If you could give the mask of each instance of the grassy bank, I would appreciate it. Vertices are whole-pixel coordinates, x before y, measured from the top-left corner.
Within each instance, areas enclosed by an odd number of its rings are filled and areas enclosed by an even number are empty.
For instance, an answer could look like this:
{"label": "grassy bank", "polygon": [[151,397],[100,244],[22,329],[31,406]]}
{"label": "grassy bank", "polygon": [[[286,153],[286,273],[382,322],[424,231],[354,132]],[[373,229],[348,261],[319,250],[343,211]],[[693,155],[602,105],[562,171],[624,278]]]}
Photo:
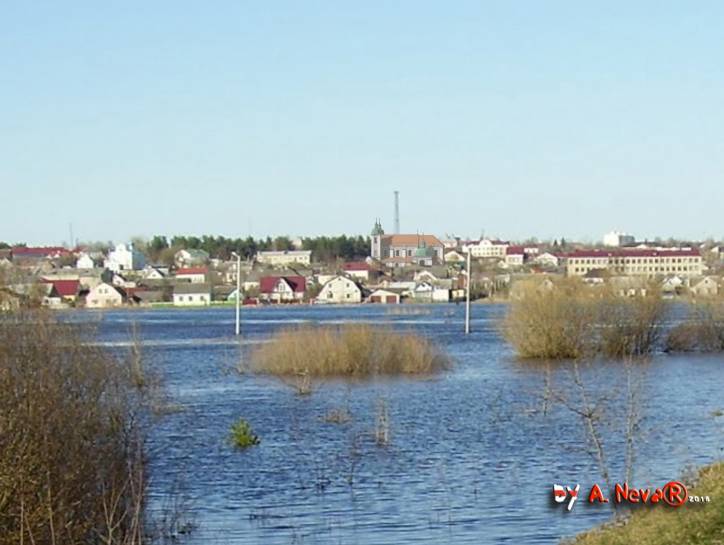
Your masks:
{"label": "grassy bank", "polygon": [[572,541],[576,545],[660,545],[697,544],[716,545],[724,543],[724,463],[718,463],[701,470],[698,481],[695,486],[688,488],[689,495],[706,496],[712,499],[710,503],[688,503],[677,509],[668,508],[663,506],[647,507],[635,510],[623,526],[607,526],[582,534]]}
{"label": "grassy bank", "polygon": [[357,324],[318,327],[308,326],[283,330],[275,334],[269,342],[258,347],[252,354],[252,371],[282,377],[306,376],[315,377],[367,377],[377,375],[431,375],[449,367],[449,359],[428,340],[415,334],[398,332],[388,329]]}

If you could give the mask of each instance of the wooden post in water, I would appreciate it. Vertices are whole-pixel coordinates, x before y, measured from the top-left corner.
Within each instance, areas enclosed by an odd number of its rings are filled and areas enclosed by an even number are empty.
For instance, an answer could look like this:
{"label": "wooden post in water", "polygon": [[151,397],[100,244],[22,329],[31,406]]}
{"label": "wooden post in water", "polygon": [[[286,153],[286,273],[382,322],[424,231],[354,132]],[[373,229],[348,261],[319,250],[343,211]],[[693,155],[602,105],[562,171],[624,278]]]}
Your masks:
{"label": "wooden post in water", "polygon": [[466,296],[465,319],[465,334],[470,334],[470,299],[471,277],[471,250],[468,246],[467,259],[467,268],[466,291]]}

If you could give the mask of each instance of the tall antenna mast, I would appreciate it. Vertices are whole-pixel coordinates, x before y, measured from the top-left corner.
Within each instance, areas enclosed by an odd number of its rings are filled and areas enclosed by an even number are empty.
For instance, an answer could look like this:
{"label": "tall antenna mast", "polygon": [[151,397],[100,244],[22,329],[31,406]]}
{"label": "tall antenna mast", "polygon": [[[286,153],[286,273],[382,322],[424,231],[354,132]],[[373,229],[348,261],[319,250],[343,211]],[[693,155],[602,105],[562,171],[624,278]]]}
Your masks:
{"label": "tall antenna mast", "polygon": [[399,205],[399,191],[395,190],[394,193],[394,233],[399,235],[400,231]]}

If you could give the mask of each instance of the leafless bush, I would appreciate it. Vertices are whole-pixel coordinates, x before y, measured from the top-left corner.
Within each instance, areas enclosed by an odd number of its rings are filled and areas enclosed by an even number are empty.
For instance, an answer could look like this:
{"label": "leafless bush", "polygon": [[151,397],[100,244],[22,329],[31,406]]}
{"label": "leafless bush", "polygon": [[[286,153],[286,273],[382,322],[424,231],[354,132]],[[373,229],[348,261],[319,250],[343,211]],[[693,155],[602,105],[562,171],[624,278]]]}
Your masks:
{"label": "leafless bush", "polygon": [[662,324],[666,311],[666,304],[661,297],[660,291],[654,286],[649,286],[644,294],[636,297],[624,297],[607,293],[597,302],[598,316],[597,322],[600,326],[600,350],[604,355],[617,358],[644,355],[653,351],[660,339],[662,328]]}
{"label": "leafless bush", "polygon": [[601,354],[611,357],[622,357],[648,354],[654,349],[659,340],[662,322],[665,316],[666,308],[657,289],[652,288],[647,290],[645,295],[634,297],[624,297],[607,290],[589,287],[574,279],[570,279],[558,283],[548,290],[531,285],[518,289],[519,297],[513,300],[503,323],[503,333],[522,358],[561,359],[578,359]]}
{"label": "leafless bush", "polygon": [[673,352],[719,352],[724,351],[724,304],[720,302],[696,305],[692,307],[687,320],[671,329],[666,339],[666,350]]}
{"label": "leafless bush", "polygon": [[531,284],[519,287],[519,297],[512,301],[503,323],[503,334],[514,347],[522,358],[560,359],[582,358],[588,352],[593,331],[594,301],[590,293],[579,282],[567,281],[560,283],[550,290]]}
{"label": "leafless bush", "polygon": [[86,333],[75,326],[59,323],[43,313],[11,314],[0,318],[0,544],[71,544],[137,545],[143,542],[146,478],[145,449],[140,396],[130,366],[114,358],[102,348],[88,343]]}
{"label": "leafless bush", "polygon": [[376,405],[376,419],[374,436],[376,444],[379,446],[387,446],[390,442],[390,418],[386,400],[383,398],[378,398]]}

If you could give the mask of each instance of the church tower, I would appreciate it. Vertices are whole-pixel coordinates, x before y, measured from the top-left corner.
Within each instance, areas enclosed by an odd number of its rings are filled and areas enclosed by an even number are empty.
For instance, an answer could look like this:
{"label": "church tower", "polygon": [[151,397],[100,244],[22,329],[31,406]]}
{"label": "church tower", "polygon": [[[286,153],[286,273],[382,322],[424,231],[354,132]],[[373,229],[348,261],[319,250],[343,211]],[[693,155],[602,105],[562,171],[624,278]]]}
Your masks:
{"label": "church tower", "polygon": [[380,260],[382,259],[382,246],[381,239],[384,233],[379,217],[376,221],[371,233],[371,250],[370,254],[373,259]]}

